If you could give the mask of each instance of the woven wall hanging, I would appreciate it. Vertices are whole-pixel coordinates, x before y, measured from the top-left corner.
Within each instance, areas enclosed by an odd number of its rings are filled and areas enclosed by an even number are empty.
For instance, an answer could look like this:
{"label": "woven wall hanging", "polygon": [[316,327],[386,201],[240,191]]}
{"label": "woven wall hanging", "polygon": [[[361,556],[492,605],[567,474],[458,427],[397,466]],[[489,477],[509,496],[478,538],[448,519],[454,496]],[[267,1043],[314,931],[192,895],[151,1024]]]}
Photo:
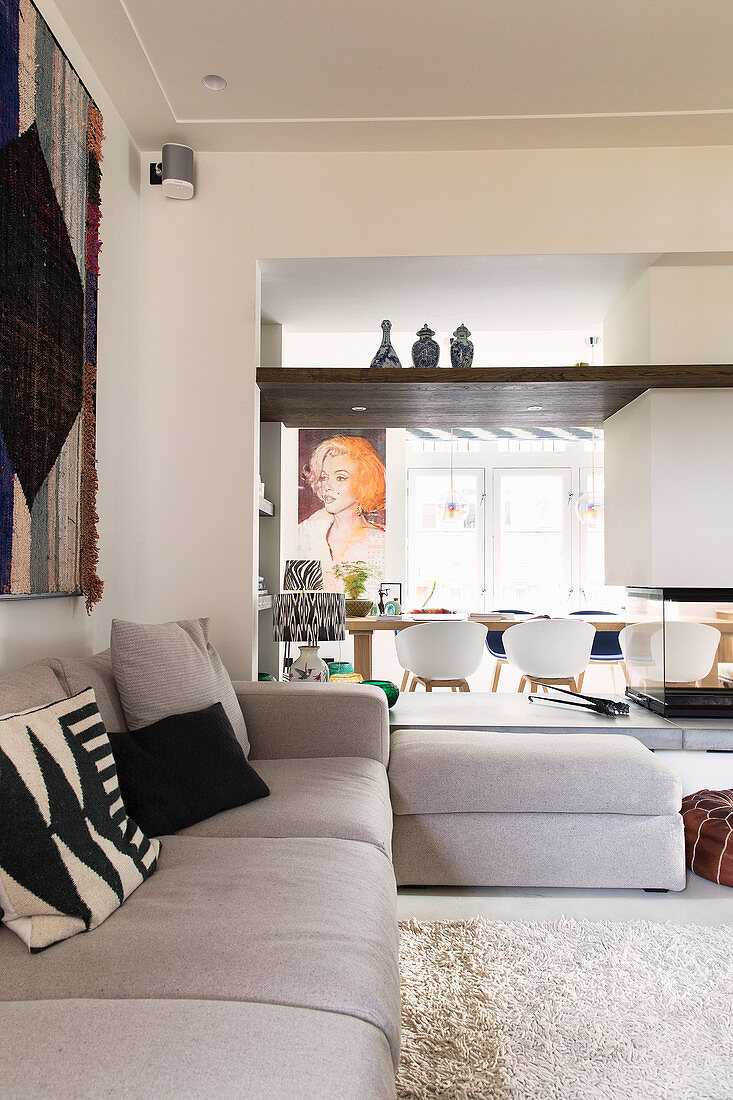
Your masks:
{"label": "woven wall hanging", "polygon": [[87,611],[102,597],[102,583],[98,576],[95,440],[97,297],[103,122],[99,110],[31,0],[0,0],[0,596],[85,595]]}

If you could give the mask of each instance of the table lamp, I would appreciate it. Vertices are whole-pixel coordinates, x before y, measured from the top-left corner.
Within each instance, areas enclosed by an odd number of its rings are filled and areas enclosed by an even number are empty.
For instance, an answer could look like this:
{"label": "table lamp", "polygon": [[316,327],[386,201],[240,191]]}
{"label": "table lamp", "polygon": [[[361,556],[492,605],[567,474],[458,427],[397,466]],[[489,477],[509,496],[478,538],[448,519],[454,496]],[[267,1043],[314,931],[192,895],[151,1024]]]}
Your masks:
{"label": "table lamp", "polygon": [[[286,678],[292,682],[324,682],[328,680],[328,668],[318,653],[318,641],[344,640],[345,636],[345,600],[343,594],[323,591],[286,591],[273,595],[273,638],[286,643]],[[299,642],[300,654],[296,660],[287,668],[290,642]]]}

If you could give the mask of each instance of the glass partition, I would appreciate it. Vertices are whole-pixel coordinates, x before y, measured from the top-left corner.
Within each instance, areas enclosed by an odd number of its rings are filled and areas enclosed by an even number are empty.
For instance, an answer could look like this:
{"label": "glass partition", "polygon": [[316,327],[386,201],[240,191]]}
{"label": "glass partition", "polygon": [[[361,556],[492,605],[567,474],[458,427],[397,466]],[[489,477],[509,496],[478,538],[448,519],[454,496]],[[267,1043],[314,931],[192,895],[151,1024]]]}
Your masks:
{"label": "glass partition", "polygon": [[699,714],[719,715],[733,710],[733,592],[722,589],[629,588],[627,603],[628,623],[619,636],[629,679],[628,695],[643,706],[670,717]]}

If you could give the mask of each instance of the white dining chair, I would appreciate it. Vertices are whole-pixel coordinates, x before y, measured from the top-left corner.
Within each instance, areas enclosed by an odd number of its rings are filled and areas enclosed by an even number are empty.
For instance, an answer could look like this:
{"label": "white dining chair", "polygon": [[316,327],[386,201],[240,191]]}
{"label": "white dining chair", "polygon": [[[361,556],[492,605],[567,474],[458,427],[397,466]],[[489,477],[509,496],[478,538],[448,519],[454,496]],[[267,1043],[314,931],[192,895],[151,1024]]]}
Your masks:
{"label": "white dining chair", "polygon": [[717,628],[704,623],[680,621],[668,621],[663,629],[659,629],[650,637],[650,648],[654,664],[659,670],[659,678],[666,683],[686,684],[690,683],[699,686],[712,669],[721,638],[721,633]]}
{"label": "white dining chair", "polygon": [[484,624],[471,621],[454,622],[443,621],[412,626],[402,630],[396,635],[395,642],[397,658],[402,668],[413,672],[409,690],[414,692],[419,684],[423,684],[427,691],[432,691],[434,687],[449,687],[454,691],[470,692],[467,677],[478,669],[482,659],[487,629]]}
{"label": "white dining chair", "polygon": [[640,668],[648,667],[654,665],[654,659],[651,652],[651,637],[660,630],[662,623],[658,621],[650,621],[630,624],[620,630],[619,635],[619,643],[627,668],[632,666]]}
{"label": "white dining chair", "polygon": [[522,693],[527,683],[532,691],[536,691],[539,685],[552,684],[565,685],[574,691],[579,691],[577,679],[585,670],[588,664],[595,635],[595,626],[578,618],[558,618],[554,619],[537,619],[514,625],[504,632],[504,645],[509,662],[519,670],[521,675],[518,691]]}

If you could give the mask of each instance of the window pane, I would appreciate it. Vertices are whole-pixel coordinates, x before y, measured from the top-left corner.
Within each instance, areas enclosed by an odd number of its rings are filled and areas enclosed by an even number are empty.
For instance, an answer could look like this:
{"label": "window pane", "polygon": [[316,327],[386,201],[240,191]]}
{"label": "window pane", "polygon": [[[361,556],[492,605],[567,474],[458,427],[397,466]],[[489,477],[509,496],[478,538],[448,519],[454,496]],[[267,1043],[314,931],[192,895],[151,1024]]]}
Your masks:
{"label": "window pane", "polygon": [[524,473],[497,470],[497,502],[496,547],[494,599],[496,606],[541,612],[560,611],[567,607],[570,553],[567,508],[568,471],[535,471]]}
{"label": "window pane", "polygon": [[[449,470],[410,470],[409,476],[408,549],[408,570],[407,609],[419,608],[429,597],[429,606],[447,608],[451,610],[477,610],[482,608],[483,568],[483,524],[479,522],[483,480],[480,471],[455,471],[453,481],[453,496],[458,507],[451,512],[446,506],[451,495]],[[435,592],[429,596],[435,582]]]}
{"label": "window pane", "polygon": [[[624,587],[605,586],[604,512],[597,518],[590,517],[589,522],[581,523],[581,607],[597,610],[619,610],[626,596]],[[580,474],[581,491],[591,493],[593,497],[603,500],[604,492],[604,481],[603,470],[596,467],[595,471],[591,469],[581,469]]]}

